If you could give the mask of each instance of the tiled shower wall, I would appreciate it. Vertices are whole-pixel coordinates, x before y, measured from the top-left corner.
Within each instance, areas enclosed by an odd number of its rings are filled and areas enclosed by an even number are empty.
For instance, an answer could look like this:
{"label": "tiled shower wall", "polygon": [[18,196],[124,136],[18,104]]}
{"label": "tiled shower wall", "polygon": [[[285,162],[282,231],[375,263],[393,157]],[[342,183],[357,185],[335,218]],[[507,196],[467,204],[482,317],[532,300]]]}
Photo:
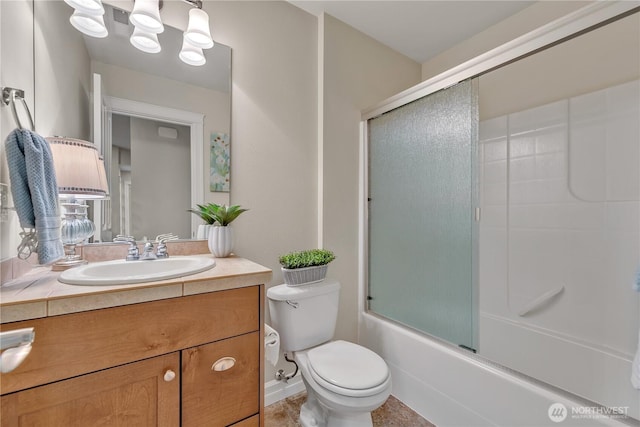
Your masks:
{"label": "tiled shower wall", "polygon": [[[481,220],[480,225],[480,291],[479,352],[490,359],[589,399],[610,406],[629,406],[629,416],[640,417],[637,391],[630,386],[631,361],[637,345],[640,314],[638,294],[631,289],[640,257],[640,82],[634,81],[617,86],[481,122],[479,152]],[[535,301],[542,303],[526,313]]]}

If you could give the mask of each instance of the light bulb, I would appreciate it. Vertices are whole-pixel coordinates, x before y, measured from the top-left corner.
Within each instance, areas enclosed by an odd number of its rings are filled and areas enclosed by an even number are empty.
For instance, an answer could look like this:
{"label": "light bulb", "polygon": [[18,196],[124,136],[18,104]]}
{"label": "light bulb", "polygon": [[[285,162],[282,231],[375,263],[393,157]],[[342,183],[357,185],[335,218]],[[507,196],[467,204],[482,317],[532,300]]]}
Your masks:
{"label": "light bulb", "polygon": [[102,15],[93,15],[87,14],[76,9],[70,18],[70,22],[75,29],[91,37],[102,38],[106,37],[108,34]]}
{"label": "light bulb", "polygon": [[213,47],[214,45],[210,32],[209,23],[209,17],[207,13],[200,9],[194,8],[189,11],[189,20],[188,27],[184,34],[184,36],[189,42],[192,45],[199,48],[206,49]]}
{"label": "light bulb", "polygon": [[67,4],[71,6],[78,11],[82,12],[89,15],[103,15],[105,11],[103,6],[101,0],[64,0]]}
{"label": "light bulb", "polygon": [[130,41],[133,46],[142,51],[148,53],[157,53],[161,51],[161,46],[158,40],[157,34],[144,31],[138,27],[135,27],[132,36],[130,37]]}
{"label": "light bulb", "polygon": [[159,6],[159,0],[135,0],[133,11],[131,13],[129,18],[132,24],[147,32],[158,34],[164,32],[164,27],[160,17]]}
{"label": "light bulb", "polygon": [[186,38],[183,38],[183,43],[182,48],[179,54],[180,59],[187,64],[194,66],[200,66],[205,64],[206,62],[202,49],[191,44],[189,42]]}

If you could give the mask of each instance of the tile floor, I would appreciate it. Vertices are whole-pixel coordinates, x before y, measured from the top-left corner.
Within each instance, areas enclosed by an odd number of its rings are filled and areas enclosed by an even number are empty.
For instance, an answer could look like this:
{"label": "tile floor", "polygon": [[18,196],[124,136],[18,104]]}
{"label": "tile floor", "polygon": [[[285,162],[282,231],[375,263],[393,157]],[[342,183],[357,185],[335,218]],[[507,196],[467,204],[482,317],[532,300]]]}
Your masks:
{"label": "tile floor", "polygon": [[[390,396],[383,406],[372,412],[373,427],[436,427],[427,421],[393,396]],[[301,427],[298,418],[300,407],[306,400],[306,393],[302,392],[275,403],[265,408],[265,427]]]}

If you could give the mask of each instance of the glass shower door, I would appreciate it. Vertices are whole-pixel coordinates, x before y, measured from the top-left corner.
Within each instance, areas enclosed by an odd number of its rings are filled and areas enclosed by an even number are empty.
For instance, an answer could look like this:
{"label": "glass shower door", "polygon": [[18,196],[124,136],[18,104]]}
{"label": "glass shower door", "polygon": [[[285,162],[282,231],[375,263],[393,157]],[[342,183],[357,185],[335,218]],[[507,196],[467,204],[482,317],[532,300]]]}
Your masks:
{"label": "glass shower door", "polygon": [[405,105],[368,121],[369,166],[368,261],[369,310],[413,328],[468,348],[475,348],[475,253],[476,160],[478,119],[477,108],[477,90],[475,81],[466,81]]}

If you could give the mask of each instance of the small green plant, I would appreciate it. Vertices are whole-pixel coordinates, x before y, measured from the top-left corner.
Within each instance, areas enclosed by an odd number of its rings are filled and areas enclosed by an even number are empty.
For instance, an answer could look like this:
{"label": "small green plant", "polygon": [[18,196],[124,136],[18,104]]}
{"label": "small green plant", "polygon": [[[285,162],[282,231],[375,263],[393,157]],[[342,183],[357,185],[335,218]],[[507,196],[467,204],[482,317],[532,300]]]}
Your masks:
{"label": "small green plant", "polygon": [[308,250],[288,253],[279,257],[279,262],[285,269],[296,269],[314,266],[318,266],[327,264],[335,259],[335,255],[331,251],[323,249],[314,249]]}
{"label": "small green plant", "polygon": [[197,215],[206,222],[205,223],[210,225],[217,224],[221,226],[227,226],[233,221],[242,213],[249,209],[244,209],[237,205],[227,206],[210,203],[206,205],[202,205],[198,204],[196,205],[198,209],[189,209],[188,211]]}

